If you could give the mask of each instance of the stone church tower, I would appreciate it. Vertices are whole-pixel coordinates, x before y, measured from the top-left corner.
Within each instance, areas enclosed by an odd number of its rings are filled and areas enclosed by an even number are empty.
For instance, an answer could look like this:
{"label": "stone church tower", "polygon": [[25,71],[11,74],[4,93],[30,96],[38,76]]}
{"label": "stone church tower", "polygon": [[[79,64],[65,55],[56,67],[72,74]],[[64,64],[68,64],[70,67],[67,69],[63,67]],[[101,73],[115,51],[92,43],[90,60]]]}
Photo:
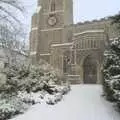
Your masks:
{"label": "stone church tower", "polygon": [[64,74],[66,79],[70,81],[72,83],[102,83],[102,73],[103,57],[103,53],[107,44],[109,40],[113,39],[117,36],[118,36],[117,32],[110,25],[110,20],[108,19],[103,19],[99,21],[95,21],[76,24],[73,24],[73,0],[38,0],[38,3],[36,12],[32,17],[32,25],[30,35],[30,56],[32,59],[33,63],[35,63],[42,59],[46,61],[51,64],[54,68],[59,69]]}
{"label": "stone church tower", "polygon": [[32,53],[33,57],[35,57],[36,52],[39,54],[38,57],[42,58],[49,62],[50,62],[50,57],[51,45],[54,44],[61,44],[69,41],[67,40],[69,39],[73,39],[69,37],[71,37],[71,33],[70,29],[68,30],[67,26],[71,24],[73,24],[73,13],[72,0],[38,0],[38,11],[33,16],[32,23],[32,27],[30,45],[30,49]]}

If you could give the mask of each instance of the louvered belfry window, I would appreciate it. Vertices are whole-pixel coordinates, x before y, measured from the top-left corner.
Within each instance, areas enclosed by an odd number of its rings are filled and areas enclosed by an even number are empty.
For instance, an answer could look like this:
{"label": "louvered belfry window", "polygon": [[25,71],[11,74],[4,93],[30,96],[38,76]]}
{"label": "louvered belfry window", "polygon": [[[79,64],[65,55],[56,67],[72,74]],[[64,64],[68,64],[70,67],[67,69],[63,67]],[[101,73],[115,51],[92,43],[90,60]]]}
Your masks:
{"label": "louvered belfry window", "polygon": [[55,11],[56,7],[56,5],[55,0],[52,0],[51,3],[51,12]]}

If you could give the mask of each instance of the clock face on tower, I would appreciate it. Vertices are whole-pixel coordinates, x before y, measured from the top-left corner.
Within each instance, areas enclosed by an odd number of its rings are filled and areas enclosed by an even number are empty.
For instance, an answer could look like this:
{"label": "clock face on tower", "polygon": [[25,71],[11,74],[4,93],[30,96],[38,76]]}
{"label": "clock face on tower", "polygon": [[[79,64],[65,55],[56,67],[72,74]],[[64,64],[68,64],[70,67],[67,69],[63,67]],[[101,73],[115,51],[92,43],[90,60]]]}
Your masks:
{"label": "clock face on tower", "polygon": [[48,23],[50,26],[54,26],[57,22],[57,20],[55,16],[50,16],[48,19]]}

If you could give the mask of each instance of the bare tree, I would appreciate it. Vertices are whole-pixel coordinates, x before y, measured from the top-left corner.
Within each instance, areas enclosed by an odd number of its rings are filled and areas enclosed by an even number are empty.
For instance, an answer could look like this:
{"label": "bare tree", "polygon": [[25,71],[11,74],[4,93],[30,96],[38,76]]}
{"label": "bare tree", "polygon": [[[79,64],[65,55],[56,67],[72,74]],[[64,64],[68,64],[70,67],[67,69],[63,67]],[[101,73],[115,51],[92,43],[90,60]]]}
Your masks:
{"label": "bare tree", "polygon": [[21,0],[0,0],[0,21],[4,21],[9,23],[13,25],[15,22],[18,23],[20,23],[20,21],[17,17],[17,14],[19,14],[23,12],[24,11],[24,7],[23,7],[21,2],[19,1]]}
{"label": "bare tree", "polygon": [[23,17],[24,17],[23,14],[25,10],[22,3],[21,4],[21,0],[0,0],[0,48],[4,50],[4,53],[7,60],[7,62],[11,62],[11,60],[17,61],[16,60],[17,54],[22,53],[26,52],[25,51],[25,40],[27,35],[24,31],[26,30],[24,30],[22,22],[20,21],[22,16]]}
{"label": "bare tree", "polygon": [[8,63],[15,62],[17,61],[17,56],[20,55],[25,54],[25,50],[26,48],[25,43],[26,35],[22,30],[21,28],[21,32],[19,29],[17,30],[12,29],[12,26],[10,29],[10,26],[4,25],[0,25],[0,46],[1,48],[4,52],[5,57]]}

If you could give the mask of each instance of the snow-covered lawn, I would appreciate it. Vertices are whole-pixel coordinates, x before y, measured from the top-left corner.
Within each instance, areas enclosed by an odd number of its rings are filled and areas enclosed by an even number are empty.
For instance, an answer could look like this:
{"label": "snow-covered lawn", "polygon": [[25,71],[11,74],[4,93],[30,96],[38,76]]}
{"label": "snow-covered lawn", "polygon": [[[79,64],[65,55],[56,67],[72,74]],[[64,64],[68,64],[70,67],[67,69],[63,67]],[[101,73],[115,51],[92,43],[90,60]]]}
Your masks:
{"label": "snow-covered lawn", "polygon": [[102,87],[99,85],[73,85],[72,88],[71,92],[63,98],[63,100],[57,104],[53,106],[45,104],[38,104],[34,106],[24,114],[10,120],[120,120],[120,116],[119,113],[116,112],[112,104],[112,103],[107,102],[101,95],[102,95]]}

